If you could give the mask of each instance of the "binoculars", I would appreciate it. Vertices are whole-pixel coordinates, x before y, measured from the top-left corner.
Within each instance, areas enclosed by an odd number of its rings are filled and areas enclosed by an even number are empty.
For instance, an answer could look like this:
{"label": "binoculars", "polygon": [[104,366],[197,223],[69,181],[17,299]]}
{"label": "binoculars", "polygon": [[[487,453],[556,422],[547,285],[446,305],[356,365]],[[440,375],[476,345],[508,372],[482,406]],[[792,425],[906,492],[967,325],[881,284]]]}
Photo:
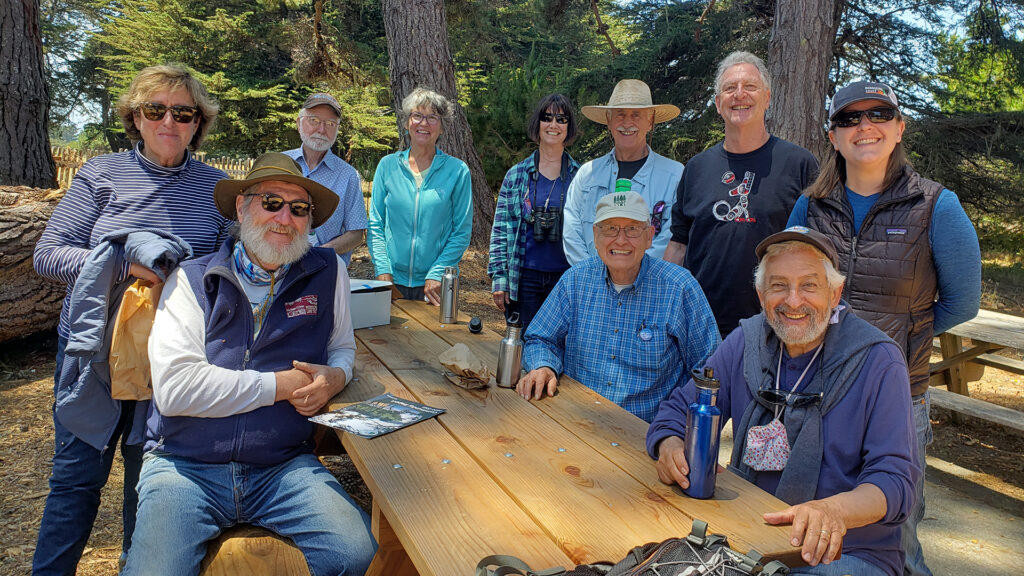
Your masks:
{"label": "binoculars", "polygon": [[562,212],[561,207],[538,207],[533,209],[533,234],[535,242],[561,242],[562,226]]}

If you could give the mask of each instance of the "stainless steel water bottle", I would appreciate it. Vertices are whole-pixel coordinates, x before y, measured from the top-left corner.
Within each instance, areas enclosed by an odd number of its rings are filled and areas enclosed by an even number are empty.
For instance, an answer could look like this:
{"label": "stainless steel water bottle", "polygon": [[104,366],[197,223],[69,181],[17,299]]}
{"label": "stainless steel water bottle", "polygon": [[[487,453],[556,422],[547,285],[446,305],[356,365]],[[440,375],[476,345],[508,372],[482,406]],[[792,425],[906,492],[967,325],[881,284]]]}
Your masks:
{"label": "stainless steel water bottle", "polygon": [[458,269],[453,266],[447,266],[444,271],[441,284],[439,320],[442,323],[456,323],[458,316],[458,296],[459,282]]}
{"label": "stainless steel water bottle", "polygon": [[515,387],[519,379],[521,371],[521,360],[523,343],[521,337],[522,329],[518,312],[513,312],[507,321],[506,335],[499,344],[498,360],[496,378],[498,387],[511,388]]}
{"label": "stainless steel water bottle", "polygon": [[692,375],[698,393],[696,401],[689,405],[686,424],[685,455],[689,468],[689,486],[683,492],[694,498],[705,499],[713,497],[717,475],[717,466],[720,438],[720,425],[721,411],[716,405],[720,381],[714,378],[713,369],[706,366],[703,371],[694,368]]}

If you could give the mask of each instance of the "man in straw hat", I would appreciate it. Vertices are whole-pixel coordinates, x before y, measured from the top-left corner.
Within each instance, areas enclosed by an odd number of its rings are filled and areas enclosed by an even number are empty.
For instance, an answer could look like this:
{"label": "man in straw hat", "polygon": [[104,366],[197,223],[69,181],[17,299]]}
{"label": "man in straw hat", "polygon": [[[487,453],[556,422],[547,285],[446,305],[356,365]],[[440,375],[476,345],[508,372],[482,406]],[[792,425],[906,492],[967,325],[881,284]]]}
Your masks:
{"label": "man in straw hat", "polygon": [[685,269],[647,255],[654,233],[647,204],[635,191],[610,193],[599,200],[592,232],[599,257],[588,259],[570,268],[558,282],[526,332],[523,359],[527,374],[517,383],[517,391],[526,399],[555,394],[559,375],[564,372],[645,421],[651,421],[660,402],[687,379],[691,368],[699,368],[720,342],[717,328],[701,287]]}
{"label": "man in straw hat", "polygon": [[662,258],[670,237],[669,227],[672,208],[683,169],[682,164],[659,155],[648,146],[647,139],[655,124],[675,118],[680,112],[676,106],[668,104],[653,104],[649,87],[641,80],[625,79],[616,85],[606,106],[584,106],[582,112],[590,120],[607,125],[612,135],[615,147],[608,154],[585,164],[579,169],[567,192],[564,214],[563,246],[569,263],[573,265],[596,254],[592,229],[598,200],[609,193],[631,191],[638,193],[649,206],[653,240],[648,252],[652,257]]}
{"label": "man in straw hat", "polygon": [[169,277],[163,289],[150,340],[153,401],[147,424],[146,453],[138,486],[140,499],[136,532],[123,574],[197,574],[208,543],[226,528],[238,523],[259,524],[296,542],[313,574],[364,574],[375,551],[367,517],[312,453],[313,425],[307,419],[343,388],[351,377],[355,346],[348,306],[349,282],[345,265],[330,248],[310,248],[308,231],[331,217],[339,198],[326,187],[302,177],[299,165],[282,153],[268,153],[258,158],[244,180],[222,180],[215,186],[214,201],[224,216],[239,222],[237,239],[228,239],[217,253],[188,262]]}
{"label": "man in straw hat", "polygon": [[784,228],[788,217],[802,190],[810,184],[817,172],[817,161],[807,150],[768,133],[765,118],[771,95],[770,76],[763,61],[749,52],[737,51],[728,55],[718,66],[715,82],[715,106],[724,123],[725,137],[723,141],[690,159],[679,186],[672,216],[671,238],[664,256],[666,260],[685,266],[705,289],[723,337],[737,327],[740,319],[755,315],[759,309],[758,298],[749,277],[757,262],[753,248],[767,236]]}

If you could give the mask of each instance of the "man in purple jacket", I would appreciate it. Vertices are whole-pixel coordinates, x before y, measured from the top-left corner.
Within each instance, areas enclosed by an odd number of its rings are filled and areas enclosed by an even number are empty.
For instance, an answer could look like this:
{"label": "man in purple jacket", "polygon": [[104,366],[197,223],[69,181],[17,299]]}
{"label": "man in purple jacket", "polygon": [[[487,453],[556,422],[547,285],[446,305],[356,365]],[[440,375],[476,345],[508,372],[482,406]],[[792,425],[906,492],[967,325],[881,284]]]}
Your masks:
{"label": "man in purple jacket", "polygon": [[[900,544],[900,527],[912,506],[915,484],[923,479],[914,457],[916,446],[911,418],[907,368],[901,349],[883,333],[849,311],[841,300],[844,278],[837,270],[837,255],[829,238],[803,227],[793,227],[764,239],[756,248],[755,286],[763,312],[741,321],[707,362],[721,382],[718,400],[722,424],[732,419],[735,439],[729,468],[792,506],[782,511],[765,511],[764,520],[771,524],[791,524],[792,545],[802,547],[802,558],[811,566],[796,569],[792,574],[846,574],[899,576],[902,572],[905,556]],[[695,385],[692,380],[662,403],[647,435],[647,448],[656,465],[661,482],[687,487],[689,469],[683,452],[688,405],[696,400]]]}
{"label": "man in purple jacket", "polygon": [[239,221],[238,239],[229,239],[218,252],[189,262],[169,277],[162,292],[149,343],[154,396],[146,428],[146,449],[138,489],[140,497],[136,530],[123,575],[197,574],[209,541],[236,523],[256,524],[291,539],[303,553],[312,574],[363,574],[376,551],[366,516],[312,452],[313,425],[307,420],[351,379],[355,347],[349,311],[349,281],[346,268],[332,249],[310,247],[308,231],[329,218],[339,200],[328,188],[305,178],[295,161],[277,152],[258,157],[245,180],[220,180],[214,190],[215,204],[226,218]]}

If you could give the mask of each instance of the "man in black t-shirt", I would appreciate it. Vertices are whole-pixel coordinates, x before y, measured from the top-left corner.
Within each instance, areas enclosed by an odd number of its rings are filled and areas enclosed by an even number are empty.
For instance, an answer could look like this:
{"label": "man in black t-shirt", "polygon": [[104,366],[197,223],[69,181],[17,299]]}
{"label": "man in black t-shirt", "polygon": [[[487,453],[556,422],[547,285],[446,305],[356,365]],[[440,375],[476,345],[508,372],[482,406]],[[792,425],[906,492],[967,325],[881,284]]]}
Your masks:
{"label": "man in black t-shirt", "polygon": [[738,326],[739,320],[759,313],[760,306],[753,284],[753,269],[758,264],[753,250],[762,239],[785,228],[790,213],[800,193],[816,177],[818,162],[806,149],[769,134],[764,121],[772,90],[764,61],[749,52],[733,52],[719,64],[715,84],[715,105],[725,124],[725,140],[689,160],[679,185],[671,220],[672,237],[663,259],[686,267],[702,286],[723,337]]}

